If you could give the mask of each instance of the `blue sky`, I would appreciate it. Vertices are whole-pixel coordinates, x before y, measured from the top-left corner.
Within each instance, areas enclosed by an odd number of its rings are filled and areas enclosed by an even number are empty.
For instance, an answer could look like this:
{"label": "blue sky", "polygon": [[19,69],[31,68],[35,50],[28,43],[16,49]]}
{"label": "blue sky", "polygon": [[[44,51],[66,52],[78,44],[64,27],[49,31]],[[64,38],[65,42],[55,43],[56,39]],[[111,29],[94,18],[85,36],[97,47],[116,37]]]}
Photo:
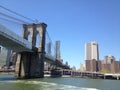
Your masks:
{"label": "blue sky", "polygon": [[[81,62],[84,64],[84,47],[85,43],[93,41],[96,41],[99,45],[100,57],[101,61],[103,59],[105,55],[111,54],[115,56],[117,60],[120,59],[120,38],[119,40],[120,34],[120,0],[0,0],[0,5],[2,5],[25,16],[30,17],[30,18],[39,20],[40,22],[44,22],[48,25],[47,30],[53,42],[56,40],[60,40],[61,42],[61,48],[62,58],[70,64],[70,66],[76,66],[78,69]],[[16,33],[21,33],[15,29],[14,29]],[[12,25],[14,26],[14,28],[18,26]],[[7,25],[10,26],[10,25],[11,24]]]}

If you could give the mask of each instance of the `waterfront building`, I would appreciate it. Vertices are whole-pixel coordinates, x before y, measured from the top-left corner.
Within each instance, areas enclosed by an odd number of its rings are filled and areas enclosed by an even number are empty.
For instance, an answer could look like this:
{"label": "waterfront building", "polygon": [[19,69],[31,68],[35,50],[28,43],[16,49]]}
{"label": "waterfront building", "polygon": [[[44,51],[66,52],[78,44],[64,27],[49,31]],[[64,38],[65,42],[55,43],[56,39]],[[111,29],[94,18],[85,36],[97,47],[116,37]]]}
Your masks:
{"label": "waterfront building", "polygon": [[99,53],[98,44],[94,41],[90,43],[86,43],[85,46],[85,60],[94,60],[92,59],[96,60],[99,60]]}
{"label": "waterfront building", "polygon": [[97,67],[102,65],[100,65],[101,63],[99,60],[99,50],[97,42],[94,41],[90,43],[86,43],[85,46],[85,57],[86,67],[86,71],[97,72],[99,71],[100,67]]}
{"label": "waterfront building", "polygon": [[115,62],[115,57],[109,54],[110,55],[107,55],[104,57],[103,64],[111,64],[114,60]]}
{"label": "waterfront building", "polygon": [[97,62],[94,58],[93,60],[86,60],[86,71],[97,72],[98,71],[98,67]]}
{"label": "waterfront building", "polygon": [[111,72],[114,73],[120,73],[120,61],[113,61],[111,65]]}
{"label": "waterfront building", "polygon": [[101,68],[102,66],[101,71],[103,73],[110,73],[111,71],[111,64],[106,64],[108,63],[104,64],[106,63],[102,63]]}
{"label": "waterfront building", "polygon": [[109,54],[110,55],[107,55],[105,56],[103,61],[101,61],[102,63],[101,68],[102,66],[101,71],[112,73],[120,73],[120,61],[116,61],[115,57]]}

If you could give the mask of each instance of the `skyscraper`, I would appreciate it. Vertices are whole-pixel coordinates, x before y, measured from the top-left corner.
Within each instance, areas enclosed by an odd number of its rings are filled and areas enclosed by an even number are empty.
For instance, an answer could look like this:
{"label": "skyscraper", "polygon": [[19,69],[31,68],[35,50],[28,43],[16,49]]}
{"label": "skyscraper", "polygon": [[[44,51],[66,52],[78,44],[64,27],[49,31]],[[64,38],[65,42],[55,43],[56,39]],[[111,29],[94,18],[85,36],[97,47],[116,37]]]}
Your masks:
{"label": "skyscraper", "polygon": [[86,43],[85,46],[85,53],[86,67],[86,71],[97,72],[99,71],[99,64],[100,66],[99,59],[99,55],[98,44],[94,41],[90,43]]}
{"label": "skyscraper", "polygon": [[85,46],[85,60],[94,60],[92,59],[96,60],[99,60],[99,55],[98,44],[94,41],[90,43],[86,43]]}
{"label": "skyscraper", "polygon": [[55,41],[55,58],[59,60],[61,59],[61,56],[60,53],[61,55],[60,50],[60,41]]}
{"label": "skyscraper", "polygon": [[4,47],[3,46],[0,54],[0,66],[7,65],[8,67],[9,59],[11,54],[11,50],[8,49]]}
{"label": "skyscraper", "polygon": [[9,66],[10,62],[10,60],[11,50],[9,49],[7,49],[7,53],[6,60],[6,66]]}
{"label": "skyscraper", "polygon": [[50,42],[48,43],[47,44],[47,54],[51,55],[51,42]]}

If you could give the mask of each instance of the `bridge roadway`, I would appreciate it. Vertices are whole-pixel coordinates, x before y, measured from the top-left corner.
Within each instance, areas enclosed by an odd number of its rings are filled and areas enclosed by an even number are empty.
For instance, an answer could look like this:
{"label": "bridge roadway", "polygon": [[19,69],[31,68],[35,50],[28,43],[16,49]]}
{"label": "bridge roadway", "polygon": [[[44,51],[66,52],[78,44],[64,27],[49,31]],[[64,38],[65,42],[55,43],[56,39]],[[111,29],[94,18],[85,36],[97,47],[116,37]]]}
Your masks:
{"label": "bridge roadway", "polygon": [[[1,45],[17,52],[33,52],[33,48],[36,48],[32,46],[32,44],[25,39],[13,32],[4,26],[0,24],[0,45]],[[60,67],[69,68],[69,67],[63,64],[58,60],[57,60],[53,57],[49,55],[46,54],[45,56],[45,60],[43,61],[45,61],[52,64],[52,65],[56,65],[56,63],[58,67]]]}
{"label": "bridge roadway", "polygon": [[32,51],[32,44],[26,40],[19,36],[15,33],[11,31],[2,25],[0,25],[0,45],[1,45],[8,48],[17,52],[30,51],[28,52]]}

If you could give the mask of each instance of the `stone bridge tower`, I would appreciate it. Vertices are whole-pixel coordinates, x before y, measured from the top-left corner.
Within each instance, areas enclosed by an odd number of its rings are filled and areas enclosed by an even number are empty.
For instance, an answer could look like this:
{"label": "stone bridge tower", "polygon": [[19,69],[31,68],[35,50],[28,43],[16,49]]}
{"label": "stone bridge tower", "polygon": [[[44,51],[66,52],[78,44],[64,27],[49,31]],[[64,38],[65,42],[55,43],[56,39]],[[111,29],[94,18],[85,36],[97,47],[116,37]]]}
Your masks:
{"label": "stone bridge tower", "polygon": [[[48,26],[44,23],[39,23],[41,24],[33,24],[29,25],[25,24],[23,26],[23,38],[31,42],[31,43],[33,47],[32,51],[30,52],[19,52],[18,55],[16,64],[15,75],[18,78],[31,78],[44,77],[44,63],[45,47],[46,27]],[[37,38],[38,34],[41,37]],[[39,42],[37,47],[37,41]]]}

